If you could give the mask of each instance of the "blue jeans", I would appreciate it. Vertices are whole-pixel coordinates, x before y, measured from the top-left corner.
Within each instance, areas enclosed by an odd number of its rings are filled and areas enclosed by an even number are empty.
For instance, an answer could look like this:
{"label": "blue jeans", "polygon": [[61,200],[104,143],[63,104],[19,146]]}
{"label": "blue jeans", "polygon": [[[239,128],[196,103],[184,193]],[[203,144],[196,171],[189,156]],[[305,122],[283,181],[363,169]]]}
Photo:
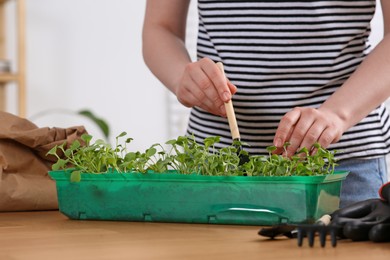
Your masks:
{"label": "blue jeans", "polygon": [[353,203],[371,198],[379,198],[378,190],[382,185],[387,182],[388,177],[387,172],[386,157],[379,157],[381,158],[367,159],[357,159],[343,160],[338,163],[336,170],[345,170],[350,172],[342,183],[340,199],[340,208],[344,207]]}

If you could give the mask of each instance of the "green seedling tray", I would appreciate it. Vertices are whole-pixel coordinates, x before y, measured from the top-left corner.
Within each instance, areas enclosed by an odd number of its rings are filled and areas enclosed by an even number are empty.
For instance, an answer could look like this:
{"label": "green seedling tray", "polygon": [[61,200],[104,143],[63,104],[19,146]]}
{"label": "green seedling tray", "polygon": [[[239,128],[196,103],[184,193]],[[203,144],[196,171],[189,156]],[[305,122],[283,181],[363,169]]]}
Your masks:
{"label": "green seedling tray", "polygon": [[103,220],[126,221],[199,223],[253,225],[271,225],[283,223],[312,223],[323,215],[338,209],[339,205],[341,182],[347,176],[348,172],[336,172],[330,175],[318,176],[294,176],[272,177],[220,176],[185,175],[176,173],[130,173],[82,174],[80,182],[70,182],[70,171],[50,171],[50,175],[56,182],[60,211],[70,219],[85,220]]}

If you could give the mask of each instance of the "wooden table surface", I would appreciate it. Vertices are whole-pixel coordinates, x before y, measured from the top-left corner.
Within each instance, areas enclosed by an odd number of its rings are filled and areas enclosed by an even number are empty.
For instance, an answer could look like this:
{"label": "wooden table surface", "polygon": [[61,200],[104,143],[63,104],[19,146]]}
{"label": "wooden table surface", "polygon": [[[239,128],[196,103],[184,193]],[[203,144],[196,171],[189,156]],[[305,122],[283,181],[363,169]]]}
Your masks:
{"label": "wooden table surface", "polygon": [[250,226],[188,224],[162,223],[147,223],[103,221],[86,221],[70,220],[57,211],[0,213],[0,260],[36,260],[89,259],[94,260],[137,259],[181,259],[185,260],[198,259],[240,259],[244,260],[253,259],[344,259],[371,259],[390,259],[390,243],[353,242],[345,240],[339,241],[336,248],[331,247],[329,240],[326,248],[321,248],[318,242],[312,249],[305,243],[303,247],[298,247],[295,239],[280,238],[282,239],[272,240],[256,235],[260,227]]}

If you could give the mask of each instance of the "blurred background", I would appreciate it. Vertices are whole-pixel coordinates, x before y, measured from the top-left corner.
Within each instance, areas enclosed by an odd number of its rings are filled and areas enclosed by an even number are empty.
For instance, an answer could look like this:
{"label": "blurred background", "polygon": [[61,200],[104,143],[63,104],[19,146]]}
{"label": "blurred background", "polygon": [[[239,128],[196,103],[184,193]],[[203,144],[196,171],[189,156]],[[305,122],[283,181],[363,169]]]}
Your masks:
{"label": "blurred background", "polygon": [[[46,126],[68,127],[75,125],[85,125],[88,131],[96,138],[102,138],[102,131],[88,118],[77,115],[77,111],[86,109],[105,120],[111,128],[110,141],[114,142],[116,136],[125,130],[134,140],[129,149],[134,150],[144,150],[154,143],[162,143],[169,139],[184,134],[188,115],[188,109],[180,105],[172,94],[153,76],[144,63],[142,56],[142,41],[141,36],[146,0],[25,0],[26,100],[26,117],[41,127]],[[11,62],[11,70],[17,69],[17,42],[17,30],[15,20],[16,0],[0,0],[5,3],[5,19],[7,57]],[[196,1],[192,1],[188,21],[187,44],[193,58],[195,58],[197,20]],[[6,83],[6,111],[18,114],[18,84]],[[383,28],[379,11],[373,21],[373,33],[371,39],[373,46],[382,38]]]}

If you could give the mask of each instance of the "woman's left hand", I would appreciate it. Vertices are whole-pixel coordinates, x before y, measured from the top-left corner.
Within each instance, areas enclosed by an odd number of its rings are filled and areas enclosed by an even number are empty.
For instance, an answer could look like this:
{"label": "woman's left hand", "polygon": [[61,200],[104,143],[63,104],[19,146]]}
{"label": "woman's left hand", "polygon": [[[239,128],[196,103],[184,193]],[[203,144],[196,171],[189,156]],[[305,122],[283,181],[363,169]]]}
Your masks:
{"label": "woman's left hand", "polygon": [[[278,149],[274,152],[279,154],[282,153],[286,156],[292,156],[299,149],[305,147],[310,150],[317,141],[322,147],[327,148],[332,143],[337,142],[341,137],[344,131],[346,130],[344,121],[334,112],[326,109],[305,107],[297,107],[284,115],[281,120],[277,129],[274,139],[274,144]],[[290,144],[287,148],[287,153],[284,151],[283,146],[285,142],[289,142]]]}

